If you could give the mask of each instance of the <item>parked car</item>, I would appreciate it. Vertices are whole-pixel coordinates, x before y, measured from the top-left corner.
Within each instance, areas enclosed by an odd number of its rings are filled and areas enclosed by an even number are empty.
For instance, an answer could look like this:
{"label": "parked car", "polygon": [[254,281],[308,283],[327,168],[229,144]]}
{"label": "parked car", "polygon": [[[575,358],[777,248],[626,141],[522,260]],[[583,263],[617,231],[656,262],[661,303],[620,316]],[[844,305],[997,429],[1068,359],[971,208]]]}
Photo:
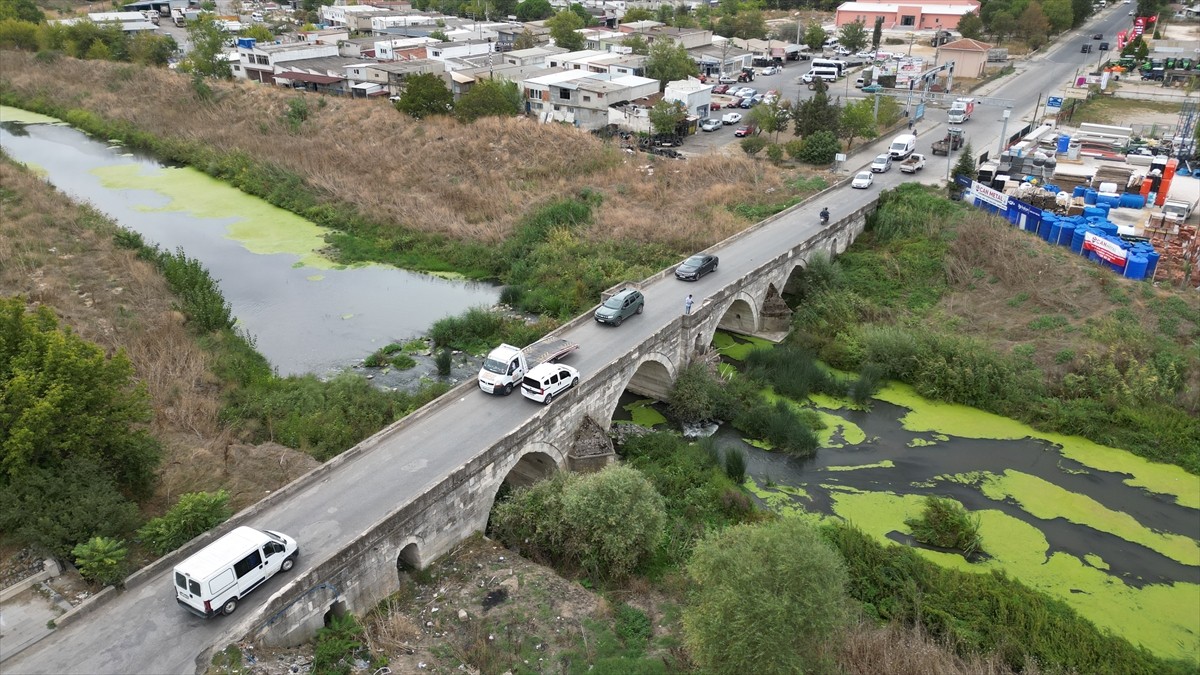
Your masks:
{"label": "parked car", "polygon": [[882,91],[883,87],[877,83],[872,83],[874,84],[867,85],[862,88],[863,93],[876,93]]}
{"label": "parked car", "polygon": [[737,137],[744,137],[749,136],[754,134],[757,128],[752,124],[748,124],[738,127],[740,128],[736,129],[734,135]]}
{"label": "parked car", "polygon": [[727,85],[737,84],[738,80],[737,75],[721,75],[719,78],[719,83]]}
{"label": "parked car", "polygon": [[726,84],[719,84],[713,88],[712,93],[719,94],[725,94],[728,90],[730,85]]}
{"label": "parked car", "polygon": [[738,97],[733,97],[725,105],[726,108],[735,108],[739,107],[741,102],[742,102],[742,98]]}
{"label": "parked car", "polygon": [[756,89],[751,87],[743,87],[736,91],[735,95],[743,98],[747,98],[755,96],[758,93]]}
{"label": "parked car", "polygon": [[870,188],[873,183],[873,174],[868,171],[861,171],[856,174],[850,187],[858,189],[865,189]]}
{"label": "parked car", "polygon": [[722,123],[720,119],[715,117],[710,117],[703,120],[700,124],[700,129],[703,131],[710,132],[722,128]]}
{"label": "parked car", "polygon": [[870,166],[870,172],[875,173],[882,173],[886,172],[891,168],[892,162],[891,156],[887,153],[884,153],[877,156],[872,162]]}
{"label": "parked car", "polygon": [[678,279],[692,281],[698,280],[706,274],[713,272],[717,270],[719,260],[717,256],[706,254],[697,254],[688,258],[678,266],[675,271],[675,275]]}
{"label": "parked car", "polygon": [[573,367],[557,363],[543,363],[530,370],[523,379],[521,389],[523,395],[527,398],[547,405],[557,396],[578,384],[580,377],[579,371]]}
{"label": "parked car", "polygon": [[733,125],[737,124],[741,122],[743,118],[741,114],[735,112],[731,112],[725,114],[722,118],[722,123],[725,125]]}
{"label": "parked car", "polygon": [[637,290],[626,288],[613,295],[600,306],[594,313],[595,320],[601,323],[606,323],[615,326],[620,326],[625,319],[636,314],[641,314],[644,309],[644,295]]}
{"label": "parked car", "polygon": [[775,66],[768,66],[770,67],[763,68],[759,73],[764,76],[774,75],[782,72],[782,68]]}

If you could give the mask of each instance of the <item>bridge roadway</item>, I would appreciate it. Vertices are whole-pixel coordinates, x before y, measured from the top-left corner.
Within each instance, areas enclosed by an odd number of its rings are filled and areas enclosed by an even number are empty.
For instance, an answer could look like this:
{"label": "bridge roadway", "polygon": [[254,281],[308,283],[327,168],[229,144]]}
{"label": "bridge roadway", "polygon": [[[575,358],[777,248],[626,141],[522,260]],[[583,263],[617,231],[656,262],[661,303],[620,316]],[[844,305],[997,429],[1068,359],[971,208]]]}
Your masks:
{"label": "bridge roadway", "polygon": [[[250,509],[235,517],[248,525],[277,529],[297,537],[302,552],[295,571],[278,575],[242,603],[235,615],[205,621],[176,606],[168,567],[161,566],[99,604],[98,608],[7,661],[0,669],[5,673],[190,673],[204,670],[210,649],[240,638],[262,623],[262,608],[291,581],[348,546],[384,514],[430,488],[543,409],[520,396],[492,397],[474,389],[459,392],[460,398],[393,435],[386,431],[365,442],[374,446],[353,456],[288,498]],[[694,293],[698,308],[711,293],[818,232],[817,211],[827,205],[836,219],[874,199],[877,191],[910,179],[895,170],[877,177],[876,187],[866,192],[838,187],[716,250],[721,260],[719,271],[696,283],[682,283],[669,276],[645,286],[646,312],[615,329],[584,321],[563,334],[582,346],[568,361],[587,376],[633,349],[681,315],[685,295]],[[1007,133],[1015,133],[1032,112],[1039,94],[1056,94],[1072,74],[1093,64],[1094,55],[1080,54],[1079,44],[1094,32],[1104,31],[1110,40],[1118,26],[1128,21],[1120,4],[1044,54],[1019,65],[1014,76],[988,86],[983,94],[1015,101]],[[986,149],[994,153],[1001,128],[1000,110],[983,108],[964,127],[978,154]],[[929,155],[929,144],[944,133],[944,111],[933,111],[920,128],[918,151]],[[923,171],[926,183],[944,180],[946,169],[938,157]],[[868,151],[856,155],[854,164],[868,162],[891,141],[882,137]]]}

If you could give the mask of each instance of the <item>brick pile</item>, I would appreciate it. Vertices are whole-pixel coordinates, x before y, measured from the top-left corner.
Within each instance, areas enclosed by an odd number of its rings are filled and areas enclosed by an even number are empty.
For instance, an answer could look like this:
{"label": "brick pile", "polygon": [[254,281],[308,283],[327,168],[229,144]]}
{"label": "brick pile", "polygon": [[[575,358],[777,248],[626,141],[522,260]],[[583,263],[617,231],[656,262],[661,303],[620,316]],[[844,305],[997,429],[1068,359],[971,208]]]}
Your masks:
{"label": "brick pile", "polygon": [[1144,232],[1160,256],[1154,277],[1155,281],[1165,282],[1174,286],[1187,285],[1193,287],[1200,285],[1200,243],[1197,239],[1197,226],[1190,224],[1184,224],[1165,218],[1162,213],[1153,213],[1147,222]]}

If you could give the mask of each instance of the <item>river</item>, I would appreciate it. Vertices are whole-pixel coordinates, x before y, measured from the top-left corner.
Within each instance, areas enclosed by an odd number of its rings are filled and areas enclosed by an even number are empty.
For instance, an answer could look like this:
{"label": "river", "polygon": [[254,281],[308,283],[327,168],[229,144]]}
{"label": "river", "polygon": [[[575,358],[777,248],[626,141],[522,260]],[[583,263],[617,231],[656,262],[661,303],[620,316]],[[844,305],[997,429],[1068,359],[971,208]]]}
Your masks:
{"label": "river", "polygon": [[[1200,653],[1200,479],[1174,466],[1150,462],[1125,451],[1102,446],[1082,438],[1042,432],[1021,423],[972,408],[928,401],[904,385],[890,384],[876,395],[869,410],[854,409],[845,401],[819,395],[793,404],[816,411],[826,423],[817,455],[808,461],[764,450],[727,425],[716,431],[716,445],[722,452],[739,451],[746,457],[747,487],[764,506],[780,513],[815,519],[837,518],[850,522],[880,540],[914,547],[921,555],[944,566],[977,573],[1000,570],[1067,603],[1097,625],[1165,657],[1195,660]],[[958,554],[925,547],[912,539],[904,519],[919,516],[927,495],[953,498],[980,519],[985,558],[971,563]],[[627,395],[614,418],[666,429],[658,404]],[[733,366],[746,341],[719,333],[714,342]]]}
{"label": "river", "polygon": [[499,288],[490,284],[447,279],[381,265],[341,266],[320,255],[327,230],[188,167],[168,167],[154,159],[97,140],[54,119],[0,105],[0,146],[10,157],[42,173],[51,184],[77,201],[87,202],[122,225],[167,250],[182,249],[187,256],[199,260],[216,279],[239,324],[280,375],[312,373],[324,377],[341,371],[388,343],[401,343],[426,333],[434,321],[476,307],[496,304]]}

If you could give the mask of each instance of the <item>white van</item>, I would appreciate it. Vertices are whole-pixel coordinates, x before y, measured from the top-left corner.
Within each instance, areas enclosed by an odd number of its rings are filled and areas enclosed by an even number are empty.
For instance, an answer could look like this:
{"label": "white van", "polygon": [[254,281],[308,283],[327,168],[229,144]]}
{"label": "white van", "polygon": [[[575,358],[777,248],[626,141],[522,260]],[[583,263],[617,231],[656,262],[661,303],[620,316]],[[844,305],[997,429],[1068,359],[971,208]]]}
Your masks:
{"label": "white van", "polygon": [[889,147],[889,154],[894,159],[901,158],[906,158],[916,149],[916,136],[912,134],[902,134],[895,138]]}
{"label": "white van", "polygon": [[278,572],[291,570],[298,554],[298,543],[289,536],[268,530],[263,531],[243,526],[231,531],[188,558],[174,568],[174,578],[177,601],[190,611],[206,618],[219,614],[229,615],[235,610],[240,599]]}
{"label": "white van", "polygon": [[836,68],[818,68],[814,67],[809,72],[802,76],[801,80],[807,84],[813,83],[817,79],[822,79],[828,82],[834,82],[839,78],[840,74]]}

